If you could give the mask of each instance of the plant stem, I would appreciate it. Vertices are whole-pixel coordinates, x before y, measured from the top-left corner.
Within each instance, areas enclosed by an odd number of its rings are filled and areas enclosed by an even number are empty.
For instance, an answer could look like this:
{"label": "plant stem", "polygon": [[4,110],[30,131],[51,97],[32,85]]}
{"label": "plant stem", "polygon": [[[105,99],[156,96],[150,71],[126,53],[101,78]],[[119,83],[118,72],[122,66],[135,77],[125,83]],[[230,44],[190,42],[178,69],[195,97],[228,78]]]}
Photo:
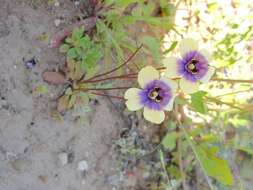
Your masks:
{"label": "plant stem", "polygon": [[93,83],[100,82],[108,80],[117,79],[137,79],[135,78],[137,77],[132,74],[127,74],[129,75],[124,75],[114,76],[102,79],[88,81],[88,83]]}
{"label": "plant stem", "polygon": [[[82,83],[93,83],[100,82],[108,80],[117,79],[136,79],[138,74],[139,73],[131,73],[129,74],[121,75],[109,77],[101,79],[93,80],[90,79],[85,81],[82,81]],[[164,67],[155,68],[158,70],[162,70],[166,68]]]}
{"label": "plant stem", "polygon": [[225,96],[237,94],[241,93],[246,92],[252,91],[252,89],[246,89],[248,90],[243,90],[232,92],[230,92],[228,93],[215,96],[215,98]]}
{"label": "plant stem", "polygon": [[218,99],[211,97],[206,97],[207,100],[210,100],[214,102],[219,104],[223,104],[229,106],[233,108],[238,109],[242,111],[245,111],[240,107],[236,106],[233,104],[228,102],[224,102]]}
{"label": "plant stem", "polygon": [[253,80],[247,80],[233,79],[227,79],[217,78],[213,78],[212,81],[219,81],[233,83],[253,83]]}
{"label": "plant stem", "polygon": [[106,90],[113,90],[128,89],[132,87],[114,87],[112,88],[86,88],[74,89],[76,90],[80,90],[87,91],[94,90],[95,91],[96,90],[98,91],[103,90],[101,91]]}
{"label": "plant stem", "polygon": [[[167,180],[171,187],[171,185],[170,179],[168,173],[166,169],[166,163],[165,165],[164,155],[161,149],[159,149],[159,153],[161,164],[162,162],[162,167],[163,169]],[[168,189],[166,186],[166,190]]]}
{"label": "plant stem", "polygon": [[[185,115],[184,111],[182,106],[179,106],[178,113],[177,115],[175,112],[175,117],[177,121],[179,126],[178,126],[184,134],[188,143],[190,146],[197,160],[198,161],[203,172],[209,187],[210,187],[211,190],[215,190],[210,181],[209,176],[208,176],[206,171],[201,161],[195,148],[195,146],[192,142],[181,121],[181,120],[184,121],[186,116]],[[181,94],[180,94],[181,96],[183,95]],[[181,114],[181,119],[180,117]]]}
{"label": "plant stem", "polygon": [[111,98],[119,99],[120,100],[124,100],[124,98],[122,97],[117,96],[113,96],[102,93],[91,92],[91,94],[98,95],[99,96],[103,96]]}
{"label": "plant stem", "polygon": [[182,156],[182,141],[180,136],[177,140],[178,152],[178,159],[180,172],[182,180],[182,182],[183,190],[188,190],[186,183],[184,170]]}
{"label": "plant stem", "polygon": [[116,71],[129,63],[138,52],[142,47],[142,45],[139,47],[138,47],[136,51],[123,63],[117,67],[111,70],[101,74],[96,75],[90,78],[83,82],[86,82],[91,81],[91,80],[102,76],[107,75]]}
{"label": "plant stem", "polygon": [[211,183],[206,171],[201,161],[195,148],[195,146],[192,142],[192,141],[189,136],[184,127],[180,124],[180,128],[181,128],[186,138],[186,139],[190,146],[193,151],[193,152],[201,167],[207,182],[211,190],[215,190]]}

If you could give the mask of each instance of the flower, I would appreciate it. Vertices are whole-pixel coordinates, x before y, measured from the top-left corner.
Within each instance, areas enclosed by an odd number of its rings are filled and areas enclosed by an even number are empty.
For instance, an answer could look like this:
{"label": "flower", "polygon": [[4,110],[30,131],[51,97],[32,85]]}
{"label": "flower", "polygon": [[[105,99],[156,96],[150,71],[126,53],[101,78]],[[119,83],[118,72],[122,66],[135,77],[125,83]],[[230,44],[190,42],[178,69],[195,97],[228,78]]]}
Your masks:
{"label": "flower", "polygon": [[151,66],[146,66],[139,72],[138,77],[138,82],[142,89],[135,88],[131,88],[126,91],[124,97],[126,100],[126,104],[127,108],[131,111],[137,111],[144,107],[143,115],[145,119],[151,122],[156,124],[160,124],[165,119],[165,115],[164,110],[168,111],[172,110],[176,91],[177,91],[177,83],[174,81],[164,77],[160,77],[159,71]]}
{"label": "flower", "polygon": [[165,72],[165,76],[169,78],[180,78],[179,85],[183,92],[191,94],[195,92],[199,89],[200,82],[207,83],[211,78],[215,71],[214,67],[210,66],[209,64],[211,60],[211,56],[207,51],[203,49],[199,51],[198,44],[195,40],[189,38],[181,41],[179,45],[179,50],[182,58],[171,57],[165,58],[163,63],[166,68]]}

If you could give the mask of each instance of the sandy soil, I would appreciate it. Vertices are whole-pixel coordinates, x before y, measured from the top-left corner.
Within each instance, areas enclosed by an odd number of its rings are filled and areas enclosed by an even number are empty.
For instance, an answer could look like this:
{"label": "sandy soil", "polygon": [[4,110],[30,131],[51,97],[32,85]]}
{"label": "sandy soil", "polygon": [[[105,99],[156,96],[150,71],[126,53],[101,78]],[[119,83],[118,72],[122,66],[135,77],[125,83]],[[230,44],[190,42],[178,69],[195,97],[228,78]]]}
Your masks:
{"label": "sandy soil", "polygon": [[[99,99],[99,103],[94,106],[89,122],[83,125],[77,123],[69,116],[65,116],[63,122],[56,121],[52,114],[55,108],[55,100],[63,87],[48,86],[51,94],[40,97],[32,94],[33,89],[37,86],[44,83],[41,78],[41,73],[46,69],[58,68],[58,65],[62,63],[64,59],[57,51],[49,48],[48,44],[48,40],[39,40],[38,38],[43,34],[50,36],[60,29],[55,26],[55,19],[60,18],[67,19],[72,18],[75,8],[71,1],[60,1],[59,7],[45,5],[39,1],[33,0],[0,0],[0,43],[1,47],[0,56],[0,190],[103,190],[112,189],[108,183],[107,177],[114,174],[116,165],[114,160],[111,147],[113,139],[116,135],[118,130],[125,125],[119,114],[108,99]],[[26,69],[25,62],[34,57],[38,62],[34,68],[30,69]],[[88,167],[87,173],[78,170],[78,163],[83,160],[87,161]],[[59,157],[62,153],[68,155],[68,164],[60,160]],[[60,27],[66,25],[65,21]]]}

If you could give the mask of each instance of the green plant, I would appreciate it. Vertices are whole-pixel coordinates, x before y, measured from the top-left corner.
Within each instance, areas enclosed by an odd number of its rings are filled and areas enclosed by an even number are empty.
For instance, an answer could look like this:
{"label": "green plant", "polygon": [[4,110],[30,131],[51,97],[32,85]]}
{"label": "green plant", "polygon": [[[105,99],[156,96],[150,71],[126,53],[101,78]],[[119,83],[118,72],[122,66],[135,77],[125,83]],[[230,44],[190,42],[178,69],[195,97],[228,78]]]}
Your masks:
{"label": "green plant", "polygon": [[[97,22],[97,36],[104,48],[104,54],[108,61],[111,61],[113,57],[110,52],[115,50],[115,54],[117,62],[121,62],[124,58],[125,51],[133,52],[138,44],[143,44],[145,54],[151,56],[154,62],[158,63],[162,55],[161,50],[162,39],[160,33],[168,31],[173,28],[173,22],[175,11],[175,7],[167,5],[167,0],[154,1],[134,0],[104,0],[103,7],[100,13],[98,13],[100,18]],[[145,64],[143,61],[137,64],[141,65],[140,66]],[[138,37],[134,34],[138,33]]]}
{"label": "green plant", "polygon": [[[252,60],[251,50],[252,26],[241,28],[240,23],[244,21],[245,17],[239,17],[231,21],[231,15],[227,16],[219,11],[222,7],[215,2],[207,3],[206,10],[189,10],[188,27],[174,26],[174,17],[178,4],[174,5],[169,4],[167,0],[154,1],[148,0],[106,0],[98,2],[95,7],[96,27],[87,33],[81,28],[75,29],[70,37],[66,38],[65,42],[59,50],[67,55],[67,62],[65,72],[69,80],[64,94],[59,98],[58,111],[73,109],[78,116],[84,116],[90,109],[89,104],[90,100],[99,96],[104,96],[120,100],[127,100],[127,106],[134,111],[144,106],[144,114],[148,105],[141,105],[138,94],[133,94],[138,90],[146,90],[141,81],[141,89],[132,88],[123,98],[117,91],[131,88],[117,81],[122,79],[128,81],[133,80],[143,81],[138,75],[139,69],[147,64],[153,65],[159,76],[175,73],[179,71],[159,66],[165,54],[174,53],[182,35],[178,35],[178,31],[185,35],[192,30],[193,34],[205,32],[203,36],[199,35],[198,41],[205,45],[212,47],[214,62],[208,64],[208,68],[216,67],[216,73],[209,84],[205,84],[194,93],[185,93],[184,89],[193,90],[185,85],[177,91],[174,108],[172,112],[160,115],[159,120],[148,120],[158,122],[165,120],[158,134],[160,142],[151,143],[146,146],[139,146],[137,138],[132,136],[118,140],[116,144],[119,148],[122,162],[121,167],[130,160],[136,163],[145,159],[145,169],[154,164],[159,165],[149,170],[153,172],[145,189],[186,189],[189,184],[198,189],[217,189],[221,190],[234,189],[242,189],[241,179],[234,178],[234,168],[237,167],[236,158],[238,151],[252,157],[252,147],[251,136],[243,133],[250,124],[252,109],[252,80],[248,66],[243,72],[239,69],[247,64],[243,63]],[[147,90],[145,96],[157,103],[163,98],[171,98],[169,94],[161,98],[158,87],[153,85],[151,93]],[[165,34],[173,30],[176,37],[169,41],[169,46],[162,52]],[[213,28],[204,22],[206,13],[215,14]],[[190,67],[185,67],[192,75],[196,74],[194,69],[195,63],[191,61]],[[170,78],[177,83],[182,84],[182,76]],[[151,73],[147,76],[143,76],[147,81],[157,74]],[[104,68],[98,62],[103,58],[105,71],[100,71]],[[152,119],[157,112],[147,115]],[[194,80],[195,84],[199,85],[202,81]],[[242,54],[238,46],[242,48],[246,53]],[[125,59],[125,54],[131,53],[129,58]],[[173,60],[169,59],[168,65],[172,65]],[[131,93],[136,100],[131,102]],[[224,20],[227,24],[219,25]],[[139,57],[132,59],[139,52]],[[154,79],[162,80],[161,76]],[[187,2],[184,8],[189,8]],[[205,54],[205,60],[210,57]],[[174,63],[180,62],[178,58]],[[252,15],[246,18],[251,19]]]}
{"label": "green plant", "polygon": [[[99,61],[102,57],[103,56],[101,52],[101,46],[95,43],[91,40],[89,36],[84,34],[84,30],[83,27],[79,27],[81,28],[75,28],[73,31],[71,36],[66,38],[64,44],[61,45],[59,51],[62,53],[66,53],[67,59],[67,65],[70,72],[71,79],[74,80],[78,80],[80,79],[80,75],[84,73],[87,73],[91,74],[97,72],[96,68],[97,69],[99,65]],[[77,76],[74,75],[77,73]]]}

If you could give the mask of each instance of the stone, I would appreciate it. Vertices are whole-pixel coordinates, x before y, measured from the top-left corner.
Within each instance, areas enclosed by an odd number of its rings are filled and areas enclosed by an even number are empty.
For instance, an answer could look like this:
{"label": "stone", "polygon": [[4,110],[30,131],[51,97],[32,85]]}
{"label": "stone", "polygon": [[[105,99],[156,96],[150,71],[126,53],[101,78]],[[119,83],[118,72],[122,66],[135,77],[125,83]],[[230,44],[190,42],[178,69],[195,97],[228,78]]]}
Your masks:
{"label": "stone", "polygon": [[78,170],[84,172],[88,171],[88,166],[89,168],[87,161],[83,160],[79,162],[78,165]]}
{"label": "stone", "polygon": [[59,154],[58,157],[60,162],[63,166],[67,164],[68,162],[68,154],[64,152],[63,152]]}
{"label": "stone", "polygon": [[61,20],[59,19],[55,19],[54,22],[55,26],[57,27],[61,24]]}

